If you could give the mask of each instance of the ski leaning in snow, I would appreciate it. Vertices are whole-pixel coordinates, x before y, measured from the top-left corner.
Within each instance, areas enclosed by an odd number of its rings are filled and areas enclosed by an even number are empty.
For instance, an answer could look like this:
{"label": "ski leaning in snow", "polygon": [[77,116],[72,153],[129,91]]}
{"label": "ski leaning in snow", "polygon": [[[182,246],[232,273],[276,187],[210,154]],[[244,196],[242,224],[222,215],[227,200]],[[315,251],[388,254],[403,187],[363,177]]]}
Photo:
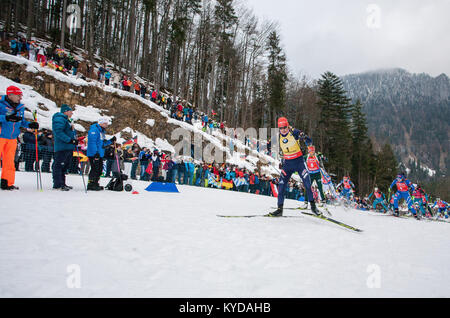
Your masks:
{"label": "ski leaning in snow", "polygon": [[363,230],[359,229],[344,223],[330,218],[323,215],[315,215],[314,213],[306,212],[302,212],[302,214],[307,215],[312,217],[330,222],[345,228],[356,232],[363,232]]}

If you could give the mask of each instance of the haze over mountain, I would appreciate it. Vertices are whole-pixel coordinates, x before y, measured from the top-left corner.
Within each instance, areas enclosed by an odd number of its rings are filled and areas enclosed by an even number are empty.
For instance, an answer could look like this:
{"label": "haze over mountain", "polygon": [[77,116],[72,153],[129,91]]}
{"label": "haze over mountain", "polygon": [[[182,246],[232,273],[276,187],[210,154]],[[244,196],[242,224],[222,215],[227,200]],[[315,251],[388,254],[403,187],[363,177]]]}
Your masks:
{"label": "haze over mountain", "polygon": [[429,168],[436,171],[436,177],[447,172],[449,165],[449,143],[450,131],[449,127],[450,117],[450,78],[445,74],[434,77],[424,73],[414,74],[400,68],[391,69],[383,69],[356,74],[347,75],[342,77],[343,83],[349,97],[355,102],[359,98],[364,105],[363,110],[367,114],[367,118],[370,135],[375,138],[376,143],[390,142],[400,160],[409,168],[413,168],[410,160],[414,161],[425,169]]}

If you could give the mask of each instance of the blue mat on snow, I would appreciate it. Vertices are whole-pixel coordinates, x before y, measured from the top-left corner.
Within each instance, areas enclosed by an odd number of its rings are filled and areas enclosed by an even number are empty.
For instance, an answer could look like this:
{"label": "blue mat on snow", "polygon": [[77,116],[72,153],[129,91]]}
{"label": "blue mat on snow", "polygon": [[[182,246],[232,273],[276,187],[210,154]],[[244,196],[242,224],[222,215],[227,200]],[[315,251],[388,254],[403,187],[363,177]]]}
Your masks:
{"label": "blue mat on snow", "polygon": [[179,191],[174,183],[164,183],[154,182],[150,184],[145,190],[149,192],[155,192],[174,193],[179,193]]}

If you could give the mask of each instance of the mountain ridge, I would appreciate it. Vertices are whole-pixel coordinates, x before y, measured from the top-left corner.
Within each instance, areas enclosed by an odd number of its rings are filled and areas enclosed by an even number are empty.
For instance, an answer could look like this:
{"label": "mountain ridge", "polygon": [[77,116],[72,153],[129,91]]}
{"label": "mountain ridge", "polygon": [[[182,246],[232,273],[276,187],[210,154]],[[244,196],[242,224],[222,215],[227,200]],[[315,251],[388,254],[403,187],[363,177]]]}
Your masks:
{"label": "mountain ridge", "polygon": [[450,78],[444,73],[435,77],[425,73],[415,74],[401,68],[370,71],[357,74],[351,74],[341,77],[349,98],[354,102],[359,99],[364,104],[363,109],[367,116],[369,132],[376,144],[391,143],[398,158],[408,169],[413,170],[413,165],[424,166],[438,172],[436,176],[444,175],[448,172],[449,162],[449,145],[448,141],[450,137],[449,127],[450,117]]}

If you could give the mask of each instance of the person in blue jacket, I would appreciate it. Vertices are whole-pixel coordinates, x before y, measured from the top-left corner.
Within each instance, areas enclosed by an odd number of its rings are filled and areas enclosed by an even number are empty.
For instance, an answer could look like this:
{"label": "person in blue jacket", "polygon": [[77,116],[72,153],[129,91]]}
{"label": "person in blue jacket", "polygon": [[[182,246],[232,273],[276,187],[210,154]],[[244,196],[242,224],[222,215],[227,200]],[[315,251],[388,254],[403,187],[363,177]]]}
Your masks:
{"label": "person in blue jacket", "polygon": [[351,190],[355,188],[355,186],[351,180],[350,181],[350,176],[344,176],[343,180],[335,187],[337,188],[341,188],[339,187],[343,186],[341,193],[341,196],[346,198],[348,201],[350,198]]}
{"label": "person in blue jacket", "polygon": [[19,50],[19,44],[17,40],[17,38],[16,40],[15,38],[10,41],[11,54],[16,56],[18,54]]}
{"label": "person in blue jacket", "polygon": [[186,180],[184,180],[184,183],[189,185],[193,185],[193,180],[194,176],[195,166],[191,159],[189,159],[189,160],[185,162],[185,172]]}
{"label": "person in blue jacket", "polygon": [[385,202],[385,198],[386,200],[384,193],[381,192],[378,187],[375,187],[374,192],[373,192],[368,196],[368,200],[370,200],[371,197],[374,196],[374,199],[372,207],[373,210],[376,210],[377,205],[380,204],[381,204],[386,214],[388,211],[388,209],[384,202]]}
{"label": "person in blue jacket", "polygon": [[20,128],[38,129],[40,125],[36,122],[29,122],[24,119],[25,106],[21,102],[22,96],[22,92],[17,86],[9,86],[6,91],[6,94],[0,98],[0,122],[1,126],[0,139],[0,158],[2,158],[1,189],[4,190],[18,190],[18,187],[14,186],[15,180],[15,162],[14,162],[17,146],[17,139],[20,133]]}
{"label": "person in blue jacket", "polygon": [[111,74],[109,70],[106,70],[105,74],[104,72],[105,81],[105,85],[109,85],[110,79],[112,75]]}
{"label": "person in blue jacket", "polygon": [[414,208],[412,200],[409,192],[410,188],[413,192],[415,190],[412,183],[407,179],[404,174],[399,174],[395,180],[392,183],[388,191],[391,192],[393,187],[396,186],[397,190],[396,194],[394,196],[394,216],[399,216],[399,200],[403,199],[408,203],[408,209],[417,219],[418,217]]}
{"label": "person in blue jacket", "polygon": [[52,120],[52,128],[54,136],[54,161],[52,170],[53,184],[53,189],[64,191],[68,191],[72,189],[72,187],[67,185],[65,176],[73,158],[73,152],[78,144],[78,143],[71,119],[73,112],[72,108],[64,103],[61,107],[60,112],[54,114]]}
{"label": "person in blue jacket", "polygon": [[87,188],[88,191],[100,191],[105,189],[99,185],[99,181],[103,170],[103,166],[104,148],[109,145],[116,141],[116,137],[106,141],[105,130],[109,125],[109,120],[106,118],[100,118],[97,123],[91,125],[88,135],[87,156],[89,160],[91,167],[89,174],[89,180]]}

